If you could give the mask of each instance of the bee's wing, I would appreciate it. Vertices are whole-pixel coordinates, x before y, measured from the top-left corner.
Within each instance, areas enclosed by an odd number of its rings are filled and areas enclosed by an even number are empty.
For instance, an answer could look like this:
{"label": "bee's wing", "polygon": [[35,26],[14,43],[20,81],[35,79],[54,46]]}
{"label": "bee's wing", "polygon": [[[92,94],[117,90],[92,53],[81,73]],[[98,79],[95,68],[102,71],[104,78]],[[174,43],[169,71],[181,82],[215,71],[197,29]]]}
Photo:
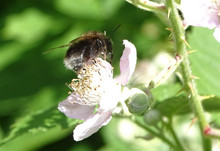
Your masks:
{"label": "bee's wing", "polygon": [[86,35],[84,36],[85,35],[82,36],[77,38],[71,41],[70,41],[68,45],[74,45],[72,44],[77,43],[82,40],[88,39],[92,37],[91,35]]}
{"label": "bee's wing", "polygon": [[60,46],[53,48],[52,48],[42,53],[45,54],[46,54],[50,52],[55,49],[66,47],[70,46],[72,44],[68,44]]}
{"label": "bee's wing", "polygon": [[86,39],[92,36],[81,36],[83,37],[79,37],[69,42],[69,44],[62,45],[54,48],[52,48],[42,53],[45,54],[46,54],[55,49],[61,48],[68,47],[74,44],[75,43],[79,42],[81,40]]}

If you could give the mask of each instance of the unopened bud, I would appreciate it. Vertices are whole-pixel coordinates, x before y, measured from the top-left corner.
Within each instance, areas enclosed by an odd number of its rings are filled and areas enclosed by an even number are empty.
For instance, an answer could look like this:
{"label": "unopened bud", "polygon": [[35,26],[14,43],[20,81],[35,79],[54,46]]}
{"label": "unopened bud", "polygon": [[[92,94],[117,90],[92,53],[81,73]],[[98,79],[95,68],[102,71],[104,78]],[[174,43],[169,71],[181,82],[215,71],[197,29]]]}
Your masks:
{"label": "unopened bud", "polygon": [[149,105],[148,101],[148,97],[143,91],[139,90],[139,92],[134,94],[134,95],[130,97],[127,103],[128,108],[131,113],[140,115],[141,114],[142,114],[147,110]]}
{"label": "unopened bud", "polygon": [[146,124],[150,125],[154,125],[158,123],[160,121],[161,117],[160,112],[158,110],[154,109],[150,110],[144,114],[144,117],[143,117]]}

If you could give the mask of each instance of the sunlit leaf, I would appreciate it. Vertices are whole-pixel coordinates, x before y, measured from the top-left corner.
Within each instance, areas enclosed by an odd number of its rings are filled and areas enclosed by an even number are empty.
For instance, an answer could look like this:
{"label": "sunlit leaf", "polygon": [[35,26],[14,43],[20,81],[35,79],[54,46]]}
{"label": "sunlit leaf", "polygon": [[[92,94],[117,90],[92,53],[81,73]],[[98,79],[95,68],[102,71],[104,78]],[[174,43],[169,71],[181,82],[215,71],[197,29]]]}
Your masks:
{"label": "sunlit leaf", "polygon": [[176,83],[177,84],[168,84],[162,85],[153,89],[151,90],[153,91],[151,91],[153,95],[155,100],[160,102],[166,99],[171,98],[171,97],[176,96],[181,89],[181,85]]}
{"label": "sunlit leaf", "polygon": [[[42,147],[53,142],[58,141],[63,138],[72,133],[72,128],[66,129],[60,129],[59,125],[55,127],[51,128],[47,131],[46,132],[40,131],[37,133],[26,133],[6,143],[1,145],[0,148],[1,151],[14,151],[12,150],[20,151],[24,151],[37,150]],[[62,147],[63,150],[63,146],[60,146],[60,151]],[[58,146],[56,149],[58,149],[59,150]],[[70,138],[71,140],[71,135]]]}
{"label": "sunlit leaf", "polygon": [[[56,5],[57,9],[66,14],[77,18],[92,18],[97,20],[98,19],[104,19],[108,17],[114,13],[118,8],[123,1],[117,0],[110,0],[112,1],[104,0],[95,0],[97,1],[89,0],[71,0],[73,1],[65,0],[57,0],[56,3]],[[74,5],[69,5],[72,4]],[[101,12],[103,13],[100,13]]]}
{"label": "sunlit leaf", "polygon": [[161,115],[165,116],[169,116],[177,114],[189,113],[190,111],[189,100],[187,100],[187,98],[183,96],[178,96],[180,97],[174,97],[167,99],[162,102],[157,104],[156,107],[161,114]]}
{"label": "sunlit leaf", "polygon": [[[156,105],[156,109],[158,109],[161,113],[162,115],[167,116],[184,114],[188,113],[193,112],[193,104],[189,98],[185,96],[179,96],[175,97],[169,98],[161,102]],[[212,112],[219,112],[219,116],[220,114],[220,98],[218,97],[214,97],[202,101],[203,106],[205,110],[205,111]]]}
{"label": "sunlit leaf", "polygon": [[4,144],[5,143],[12,139],[13,139],[23,134],[31,132],[31,133],[44,132],[45,132],[54,127],[59,126],[63,128],[68,128],[71,124],[71,126],[76,125],[77,121],[68,119],[58,111],[56,107],[54,107],[47,110],[38,112],[38,113],[28,115],[17,120],[16,122],[12,127],[12,129],[8,137],[4,139],[2,143]]}
{"label": "sunlit leaf", "polygon": [[197,88],[198,86],[199,93],[204,94],[214,94],[219,96],[220,94],[220,82],[219,84],[220,76],[220,69],[219,71],[220,63],[220,43],[219,43],[214,39],[213,34],[213,30],[207,29],[208,28],[203,28],[195,27],[197,28],[193,28],[193,30],[191,34],[189,34],[188,42],[193,50],[198,50],[194,53],[190,54],[190,58],[193,72],[194,76],[196,76],[200,78],[201,79],[196,80]]}

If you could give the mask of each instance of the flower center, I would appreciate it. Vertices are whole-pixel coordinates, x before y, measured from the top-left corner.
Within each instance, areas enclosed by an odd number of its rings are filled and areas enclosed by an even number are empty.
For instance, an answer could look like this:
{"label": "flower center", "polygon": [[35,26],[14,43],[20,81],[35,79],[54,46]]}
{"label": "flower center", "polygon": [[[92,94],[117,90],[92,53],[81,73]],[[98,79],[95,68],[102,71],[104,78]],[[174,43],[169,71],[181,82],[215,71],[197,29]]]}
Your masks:
{"label": "flower center", "polygon": [[218,0],[214,0],[214,2],[213,2],[215,6],[216,7],[214,7],[217,12],[218,18],[218,22],[220,25],[220,1]]}
{"label": "flower center", "polygon": [[80,71],[78,75],[78,79],[73,79],[69,86],[72,90],[72,95],[78,98],[77,99],[70,103],[75,103],[93,106],[99,104],[101,99],[102,95],[104,95],[107,90],[108,92],[108,84],[112,84],[113,76],[112,69],[113,69],[111,65],[106,61],[99,58],[95,59],[97,60],[89,60]]}
{"label": "flower center", "polygon": [[218,13],[219,16],[220,14],[220,1],[218,0],[212,0],[211,2],[211,6],[210,6],[212,10]]}

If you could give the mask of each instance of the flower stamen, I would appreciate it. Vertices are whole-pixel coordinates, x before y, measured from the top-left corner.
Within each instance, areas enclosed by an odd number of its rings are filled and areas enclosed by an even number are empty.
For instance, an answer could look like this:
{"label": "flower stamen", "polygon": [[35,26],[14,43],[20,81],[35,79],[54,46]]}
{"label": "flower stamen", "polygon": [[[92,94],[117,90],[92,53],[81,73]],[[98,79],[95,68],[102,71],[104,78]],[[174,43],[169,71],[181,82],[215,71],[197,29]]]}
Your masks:
{"label": "flower stamen", "polygon": [[79,98],[70,103],[74,103],[76,102],[83,105],[91,105],[91,106],[99,104],[100,100],[102,96],[106,91],[107,86],[106,88],[105,84],[112,80],[113,74],[111,65],[107,62],[98,58],[96,60],[94,59],[91,60],[86,63],[83,68],[79,71],[78,76],[79,79],[73,79],[69,86],[72,91],[72,94],[75,98],[76,96]]}

